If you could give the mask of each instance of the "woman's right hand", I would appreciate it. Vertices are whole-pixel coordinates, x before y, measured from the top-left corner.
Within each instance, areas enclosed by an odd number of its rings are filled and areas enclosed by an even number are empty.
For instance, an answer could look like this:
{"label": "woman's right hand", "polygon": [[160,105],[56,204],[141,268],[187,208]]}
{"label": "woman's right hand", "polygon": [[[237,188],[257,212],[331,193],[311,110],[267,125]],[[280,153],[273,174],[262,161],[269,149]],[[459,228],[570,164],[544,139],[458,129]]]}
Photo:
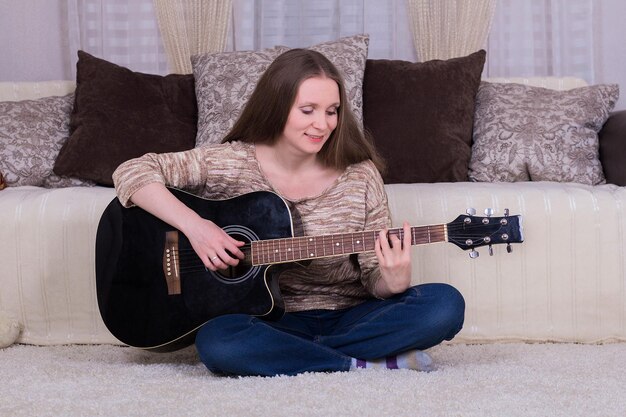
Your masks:
{"label": "woman's right hand", "polygon": [[245,243],[234,239],[214,223],[209,220],[203,218],[179,200],[161,183],[150,183],[133,193],[130,201],[181,231],[187,237],[196,253],[202,261],[206,268],[213,271],[226,268],[228,265],[235,266],[244,256],[240,249]]}
{"label": "woman's right hand", "polygon": [[239,249],[246,243],[233,238],[213,222],[196,215],[190,215],[181,230],[189,240],[193,248],[205,266],[209,270],[214,271],[227,268],[229,266],[236,266],[240,260],[244,258],[244,253]]}

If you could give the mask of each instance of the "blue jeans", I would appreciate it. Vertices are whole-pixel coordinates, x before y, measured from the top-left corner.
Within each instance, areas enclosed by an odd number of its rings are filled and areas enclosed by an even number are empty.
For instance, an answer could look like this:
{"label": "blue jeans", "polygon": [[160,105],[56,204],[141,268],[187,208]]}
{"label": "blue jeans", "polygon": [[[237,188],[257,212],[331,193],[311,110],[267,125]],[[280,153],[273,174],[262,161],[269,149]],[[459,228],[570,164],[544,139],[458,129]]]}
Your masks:
{"label": "blue jeans", "polygon": [[243,314],[235,314],[216,317],[201,327],[196,337],[196,346],[201,360],[210,371],[224,374],[272,376],[280,374],[293,375],[304,372],[325,371],[349,371],[352,357],[367,360],[382,358],[415,349],[425,350],[446,340],[450,340],[462,329],[465,305],[462,295],[452,286],[445,284],[424,284],[410,288],[403,293],[384,300],[372,299],[350,308],[339,310],[315,310],[287,313],[278,321],[269,321]]}

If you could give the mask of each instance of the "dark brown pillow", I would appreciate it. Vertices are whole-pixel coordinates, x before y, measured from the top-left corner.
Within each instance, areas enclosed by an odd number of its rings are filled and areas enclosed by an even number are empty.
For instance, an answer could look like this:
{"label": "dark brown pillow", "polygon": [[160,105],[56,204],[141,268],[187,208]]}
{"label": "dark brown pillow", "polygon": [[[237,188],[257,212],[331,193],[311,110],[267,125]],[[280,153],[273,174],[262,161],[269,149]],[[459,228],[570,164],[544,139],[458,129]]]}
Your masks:
{"label": "dark brown pillow", "polygon": [[396,60],[367,60],[364,78],[363,103],[364,126],[372,135],[376,148],[386,160],[387,170],[383,177],[386,183],[452,182],[468,180],[468,166],[470,161],[475,97],[479,86],[486,55],[483,49],[465,57],[416,63]]}
{"label": "dark brown pillow", "polygon": [[61,149],[54,166],[55,174],[92,180],[103,185],[113,185],[112,174],[120,163],[149,152],[163,153],[190,149],[195,146],[197,111],[193,75],[173,75],[162,76],[135,72],[78,50],[77,83],[74,106],[70,118],[70,137]]}
{"label": "dark brown pillow", "polygon": [[626,186],[626,109],[612,113],[599,133],[599,155],[601,163],[607,183],[615,184],[621,186]]}

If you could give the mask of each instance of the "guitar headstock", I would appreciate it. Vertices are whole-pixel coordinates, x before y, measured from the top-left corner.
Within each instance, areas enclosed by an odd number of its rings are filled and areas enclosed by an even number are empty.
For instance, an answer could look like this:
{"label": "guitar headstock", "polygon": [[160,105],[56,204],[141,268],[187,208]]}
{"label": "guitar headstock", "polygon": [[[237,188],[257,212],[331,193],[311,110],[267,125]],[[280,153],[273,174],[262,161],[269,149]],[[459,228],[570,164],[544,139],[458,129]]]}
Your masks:
{"label": "guitar headstock", "polygon": [[493,255],[492,245],[501,244],[506,244],[508,253],[512,252],[511,243],[519,243],[523,242],[522,224],[522,219],[520,215],[509,215],[508,209],[505,209],[505,215],[501,217],[493,217],[493,209],[485,209],[485,217],[475,216],[475,210],[469,208],[466,215],[460,215],[453,221],[447,224],[447,231],[448,241],[456,245],[464,250],[470,250],[470,257],[474,258],[478,257],[478,253],[475,248],[485,246],[489,246],[489,254]]}

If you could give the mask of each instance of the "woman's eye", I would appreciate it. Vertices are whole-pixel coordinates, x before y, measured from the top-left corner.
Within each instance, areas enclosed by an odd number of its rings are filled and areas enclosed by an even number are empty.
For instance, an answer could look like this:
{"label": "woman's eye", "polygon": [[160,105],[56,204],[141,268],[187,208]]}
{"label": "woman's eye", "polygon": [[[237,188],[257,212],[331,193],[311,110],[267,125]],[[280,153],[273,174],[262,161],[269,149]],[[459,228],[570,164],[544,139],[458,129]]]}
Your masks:
{"label": "woman's eye", "polygon": [[311,109],[301,109],[302,113],[306,115],[309,115],[313,113],[313,110]]}
{"label": "woman's eye", "polygon": [[337,115],[337,110],[335,109],[331,110],[326,111],[327,115],[332,116]]}

